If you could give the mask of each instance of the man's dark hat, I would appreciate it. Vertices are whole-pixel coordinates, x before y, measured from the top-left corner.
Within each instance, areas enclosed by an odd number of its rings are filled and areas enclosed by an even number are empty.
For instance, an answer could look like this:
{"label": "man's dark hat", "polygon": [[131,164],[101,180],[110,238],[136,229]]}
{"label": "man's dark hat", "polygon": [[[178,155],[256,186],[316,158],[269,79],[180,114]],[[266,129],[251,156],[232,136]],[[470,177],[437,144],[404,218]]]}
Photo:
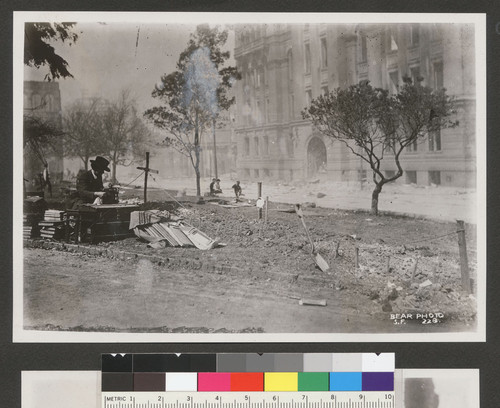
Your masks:
{"label": "man's dark hat", "polygon": [[91,164],[98,170],[102,170],[105,171],[110,172],[110,170],[108,166],[110,162],[106,159],[105,158],[100,156],[96,156],[95,160],[90,160]]}

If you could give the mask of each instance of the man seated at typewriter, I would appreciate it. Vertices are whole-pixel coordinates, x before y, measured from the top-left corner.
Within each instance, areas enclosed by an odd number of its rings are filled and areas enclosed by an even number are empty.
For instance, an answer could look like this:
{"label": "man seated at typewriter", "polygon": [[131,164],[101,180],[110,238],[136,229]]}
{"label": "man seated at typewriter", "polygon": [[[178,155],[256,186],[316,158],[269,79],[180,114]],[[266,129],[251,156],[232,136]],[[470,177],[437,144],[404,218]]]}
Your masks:
{"label": "man seated at typewriter", "polygon": [[111,189],[105,190],[102,179],[104,172],[109,172],[109,161],[103,157],[97,156],[94,160],[90,160],[91,164],[91,170],[80,172],[77,177],[76,188],[77,190],[75,199],[72,204],[72,208],[75,209],[81,204],[101,203],[116,203],[116,198]]}

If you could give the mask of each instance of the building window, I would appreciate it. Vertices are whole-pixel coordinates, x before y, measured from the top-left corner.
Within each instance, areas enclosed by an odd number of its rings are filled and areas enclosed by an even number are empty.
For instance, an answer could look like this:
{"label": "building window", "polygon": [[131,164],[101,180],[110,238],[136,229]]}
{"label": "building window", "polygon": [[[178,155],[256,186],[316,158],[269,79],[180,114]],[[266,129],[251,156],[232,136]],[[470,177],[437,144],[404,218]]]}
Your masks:
{"label": "building window", "polygon": [[406,151],[409,152],[417,152],[417,146],[418,148],[417,140],[414,140],[413,142],[406,146]]}
{"label": "building window", "polygon": [[429,176],[429,181],[431,184],[440,185],[441,183],[441,172],[439,171],[430,171],[428,172]]}
{"label": "building window", "polygon": [[292,93],[290,96],[290,118],[292,119],[294,118],[295,106],[294,96]]}
{"label": "building window", "polygon": [[415,171],[406,171],[406,184],[417,184],[417,172]]}
{"label": "building window", "polygon": [[286,148],[287,146],[287,153],[289,157],[293,157],[294,153],[294,145],[293,136],[291,132],[289,136],[287,139]]}
{"label": "building window", "polygon": [[395,176],[396,172],[392,170],[386,170],[385,173],[385,177],[387,178],[391,178]]}
{"label": "building window", "polygon": [[359,48],[360,62],[367,62],[367,38],[366,34],[360,34],[359,39]]}
{"label": "building window", "polygon": [[259,156],[260,154],[259,142],[259,138],[258,137],[254,137],[254,150],[255,156]]}
{"label": "building window", "polygon": [[310,74],[311,72],[311,54],[310,45],[311,44],[307,43],[305,45],[305,72],[306,74]]}
{"label": "building window", "polygon": [[248,137],[245,137],[244,140],[244,147],[243,152],[244,150],[244,156],[249,156],[250,154],[250,141]]}
{"label": "building window", "polygon": [[430,132],[428,136],[429,146],[429,151],[441,151],[441,133],[440,129],[437,129],[437,130]]}
{"label": "building window", "polygon": [[398,71],[391,71],[393,72],[389,72],[389,83],[390,93],[392,94],[396,94],[398,91],[399,78],[399,74]]}
{"label": "building window", "polygon": [[321,89],[323,95],[327,95],[329,91],[329,90],[328,86],[322,86]]}
{"label": "building window", "polygon": [[247,179],[250,178],[250,169],[246,168],[244,170],[244,174]]}
{"label": "building window", "polygon": [[263,154],[265,155],[269,155],[269,138],[268,136],[264,136],[263,139]]}
{"label": "building window", "polygon": [[262,123],[262,113],[260,100],[256,102],[257,114],[257,123],[260,124]]}
{"label": "building window", "polygon": [[389,42],[388,46],[390,51],[396,51],[398,50],[397,39],[397,27],[393,27],[389,29],[389,34],[388,38]]}
{"label": "building window", "polygon": [[433,64],[434,78],[434,85],[435,89],[442,89],[444,86],[443,66],[443,62],[438,62]]}
{"label": "building window", "polygon": [[419,39],[420,41],[419,34],[419,30],[420,28],[418,24],[411,24],[410,27],[409,38],[410,46],[415,46],[419,45]]}
{"label": "building window", "polygon": [[263,168],[264,176],[266,177],[270,177],[270,174],[269,169],[265,168],[264,170]]}
{"label": "building window", "polygon": [[306,93],[306,106],[310,106],[310,105],[312,101],[312,92],[311,90],[307,90]]}
{"label": "building window", "polygon": [[420,73],[420,68],[417,66],[415,67],[410,68],[410,76],[414,85],[419,83]]}
{"label": "building window", "polygon": [[288,77],[289,81],[293,81],[293,55],[291,49],[288,53],[287,59],[288,65]]}
{"label": "building window", "polygon": [[327,42],[325,37],[321,38],[321,64],[322,68],[326,68],[328,66],[327,49]]}
{"label": "building window", "polygon": [[255,178],[259,178],[260,176],[260,174],[259,169],[254,169],[254,176]]}
{"label": "building window", "polygon": [[270,102],[268,98],[266,100],[265,113],[266,123],[268,123],[270,122],[269,117]]}
{"label": "building window", "polygon": [[430,33],[431,41],[438,41],[442,40],[442,29],[440,24],[431,24],[431,28]]}

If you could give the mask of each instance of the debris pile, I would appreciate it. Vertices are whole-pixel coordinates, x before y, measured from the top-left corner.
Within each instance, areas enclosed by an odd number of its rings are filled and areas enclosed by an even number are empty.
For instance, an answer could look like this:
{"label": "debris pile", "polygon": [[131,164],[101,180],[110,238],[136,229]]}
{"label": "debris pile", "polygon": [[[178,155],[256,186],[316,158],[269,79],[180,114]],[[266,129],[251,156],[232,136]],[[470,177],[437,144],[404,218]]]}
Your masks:
{"label": "debris pile", "polygon": [[148,242],[148,246],[155,248],[160,248],[168,246],[175,247],[195,247],[201,250],[209,250],[221,245],[217,240],[211,238],[198,229],[180,219],[179,217],[171,215],[168,211],[159,211],[152,210],[148,211],[136,211],[131,213],[130,227],[134,232],[136,236]]}

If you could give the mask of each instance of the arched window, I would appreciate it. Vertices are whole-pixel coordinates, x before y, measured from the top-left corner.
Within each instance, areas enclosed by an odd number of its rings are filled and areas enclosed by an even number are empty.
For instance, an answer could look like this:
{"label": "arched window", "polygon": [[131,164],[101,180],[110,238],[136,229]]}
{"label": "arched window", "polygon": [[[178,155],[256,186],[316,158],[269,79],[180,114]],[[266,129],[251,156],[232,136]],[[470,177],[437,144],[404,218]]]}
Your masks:
{"label": "arched window", "polygon": [[287,54],[288,70],[288,77],[289,81],[292,81],[293,79],[293,57],[292,50],[289,50]]}

